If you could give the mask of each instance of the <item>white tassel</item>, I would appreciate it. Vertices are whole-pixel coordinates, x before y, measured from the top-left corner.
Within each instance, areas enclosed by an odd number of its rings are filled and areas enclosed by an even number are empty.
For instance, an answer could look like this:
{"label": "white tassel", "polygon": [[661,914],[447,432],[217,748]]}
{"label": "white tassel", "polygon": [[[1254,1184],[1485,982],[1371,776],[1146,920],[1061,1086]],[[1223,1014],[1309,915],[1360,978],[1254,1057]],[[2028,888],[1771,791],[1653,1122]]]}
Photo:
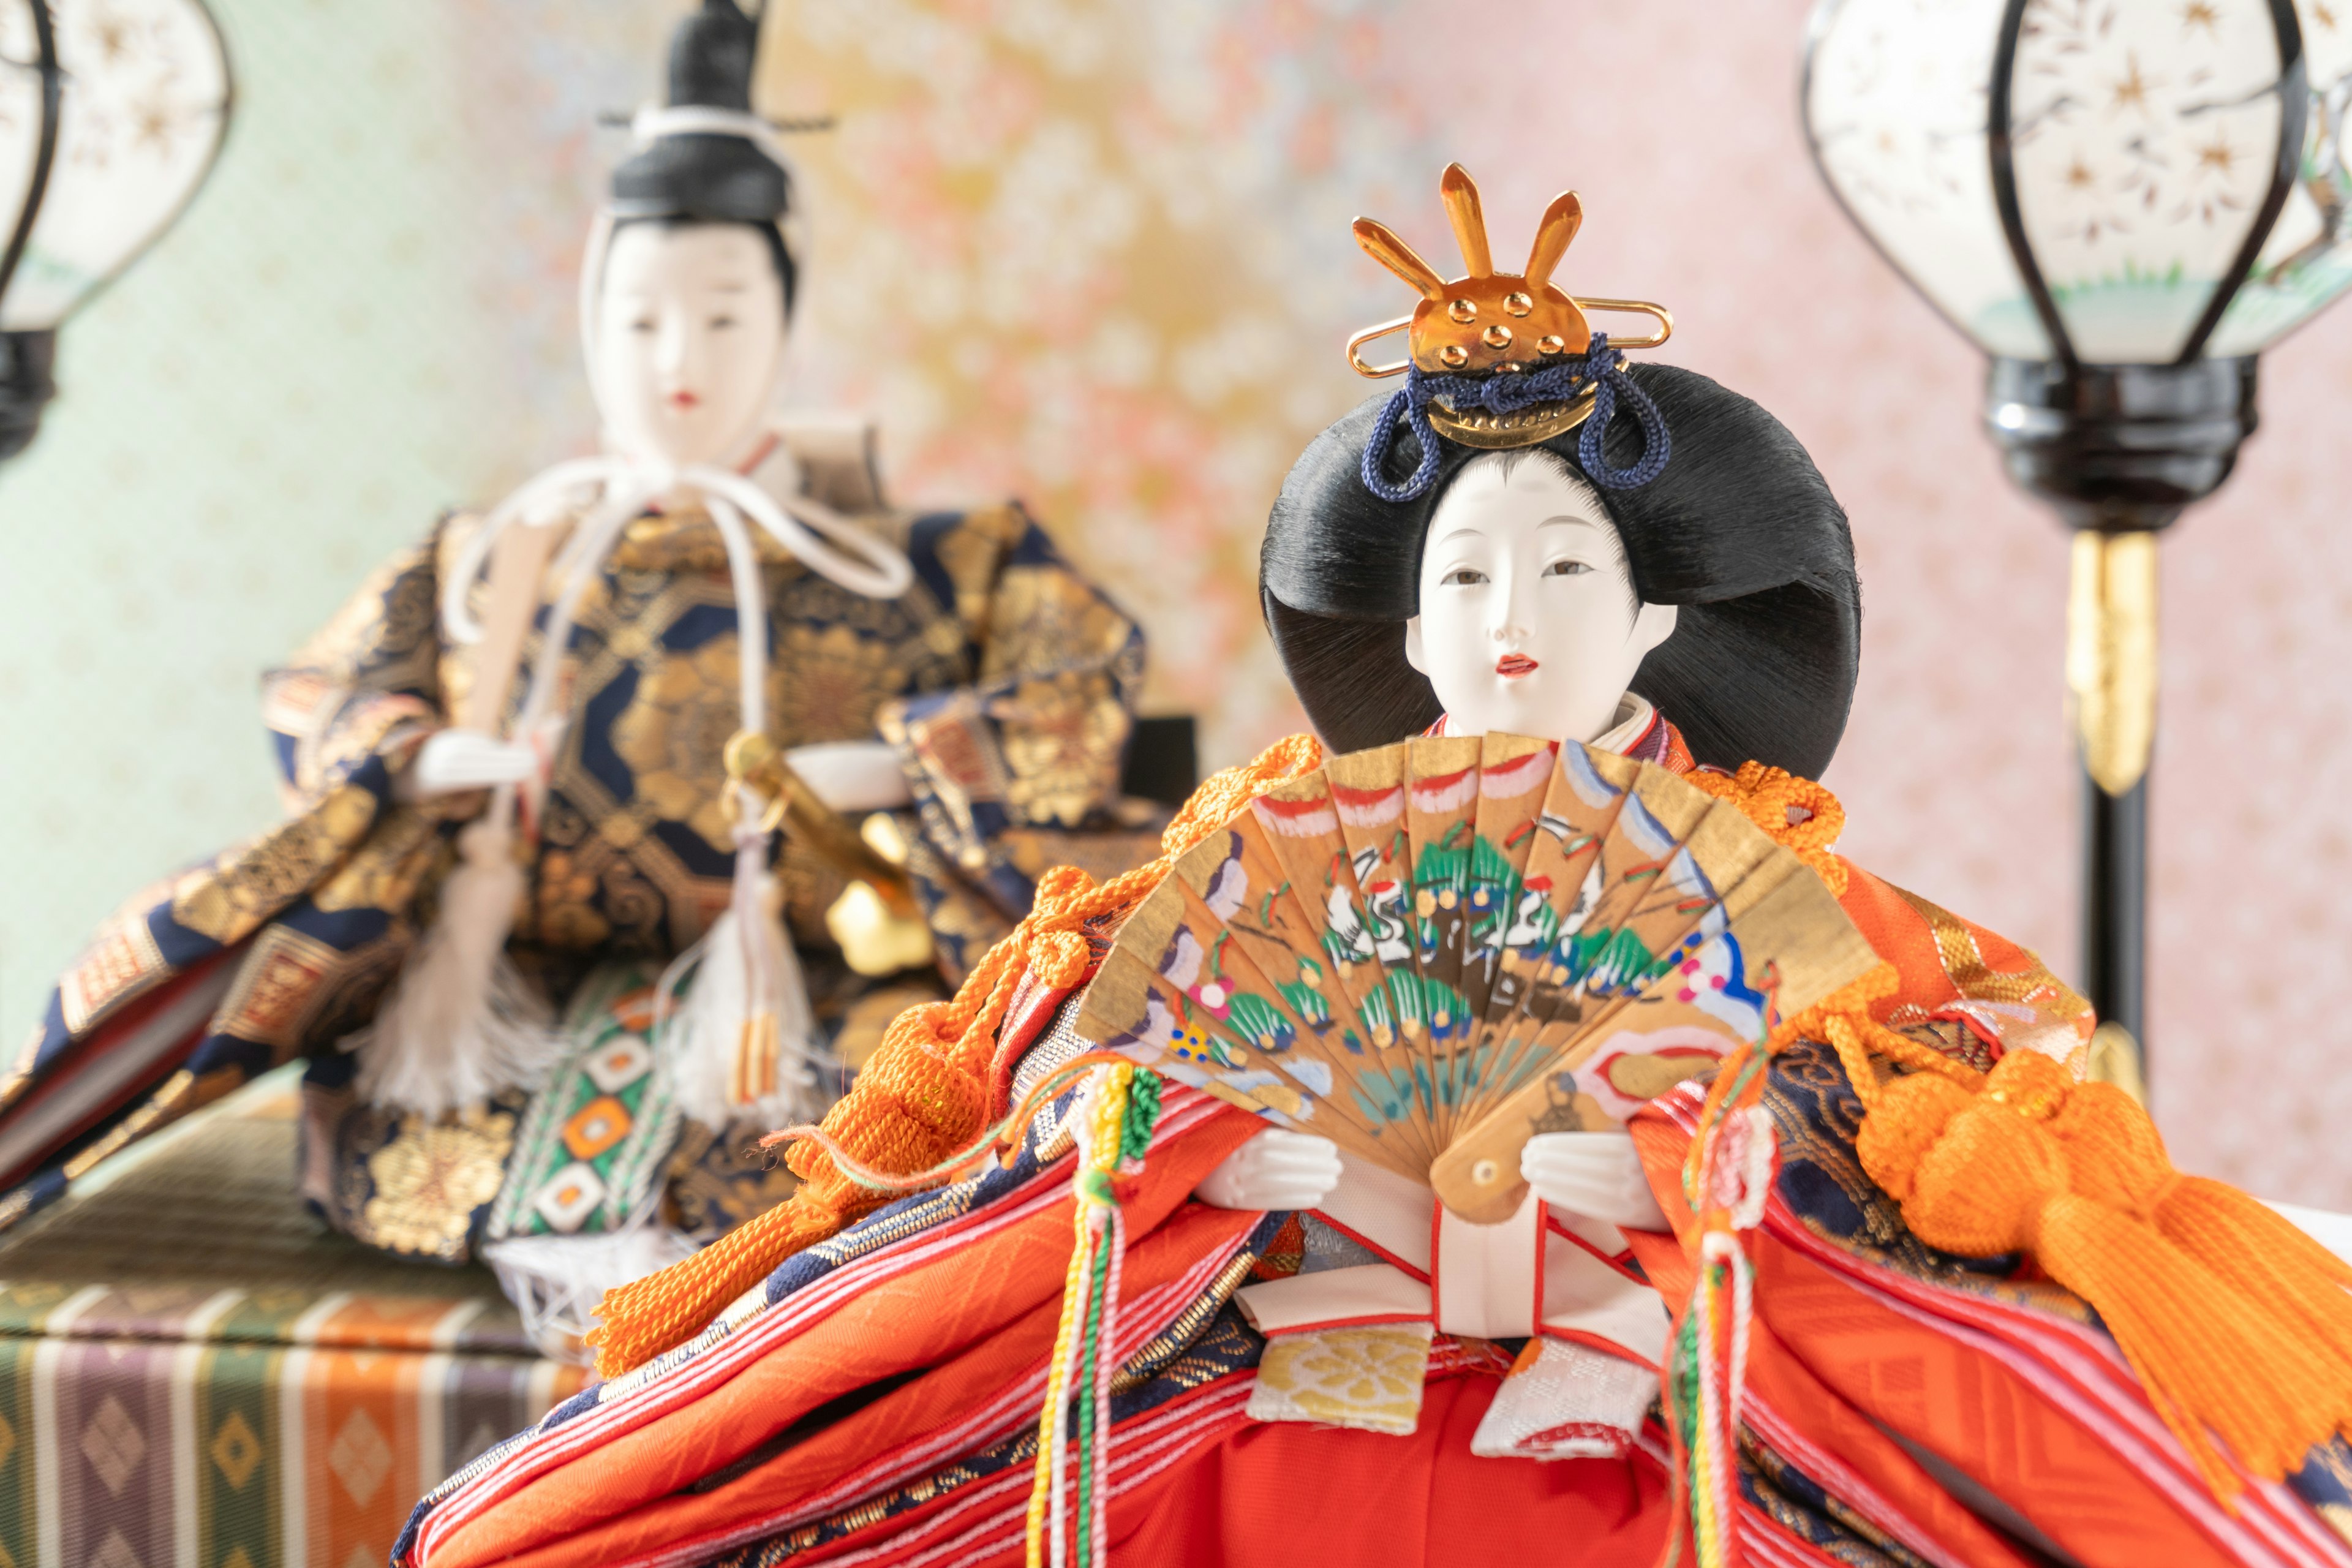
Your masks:
{"label": "white tassel", "polygon": [[[504,949],[516,910],[527,889],[527,876],[513,856],[517,789],[509,784],[495,790],[486,812],[458,835],[459,862],[443,884],[436,918],[417,941],[371,1026],[346,1042],[362,1056],[357,1089],[367,1103],[437,1117],[509,1088],[536,1089],[562,1054],[562,1042],[546,1002],[518,973]],[[646,479],[624,475],[590,514],[559,556],[555,570],[564,584],[546,624],[514,735],[544,734],[581,600],[614,538],[644,502]],[[460,640],[479,639],[484,629],[464,614],[463,597],[498,531],[521,515],[529,502],[588,476],[593,465],[559,465],[503,502],[469,548],[460,582],[450,584],[442,610]],[[505,681],[507,670],[484,670],[481,679]],[[486,705],[492,717],[502,703]]]}
{"label": "white tassel", "polygon": [[496,806],[459,834],[460,861],[443,884],[438,915],[413,949],[371,1026],[352,1038],[362,1058],[358,1084],[362,1100],[372,1103],[434,1117],[482,1101],[503,1089],[536,1089],[560,1056],[562,1045],[546,1002],[515,967],[504,950],[517,905],[526,891],[525,873],[513,856],[504,813]]}
{"label": "white tassel", "polygon": [[525,1333],[550,1357],[579,1365],[593,1360],[583,1342],[604,1293],[692,1255],[692,1242],[657,1224],[644,1223],[610,1234],[514,1237],[485,1245],[481,1254],[520,1315]]}
{"label": "white tassel", "polygon": [[657,1047],[675,1061],[680,1104],[688,1115],[706,1126],[722,1130],[742,1120],[773,1128],[816,1119],[826,1107],[820,1077],[824,1060],[800,963],[782,923],[780,889],[772,874],[753,863],[749,877],[744,876],[740,857],[737,895],[697,945],[673,965],[658,991],[665,1008],[681,973],[692,966],[692,985],[682,1008],[656,1023]]}

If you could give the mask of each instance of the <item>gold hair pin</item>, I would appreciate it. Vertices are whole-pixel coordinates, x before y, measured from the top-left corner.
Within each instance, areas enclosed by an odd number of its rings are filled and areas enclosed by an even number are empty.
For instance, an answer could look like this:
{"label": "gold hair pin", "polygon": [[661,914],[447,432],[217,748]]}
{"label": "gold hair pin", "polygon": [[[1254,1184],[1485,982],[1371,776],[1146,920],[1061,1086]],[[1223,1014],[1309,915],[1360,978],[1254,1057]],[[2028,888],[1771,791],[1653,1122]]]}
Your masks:
{"label": "gold hair pin", "polygon": [[[1652,348],[1666,342],[1674,327],[1668,309],[1648,301],[1571,297],[1550,281],[1582,223],[1581,202],[1572,190],[1556,197],[1543,214],[1524,274],[1495,271],[1477,186],[1459,163],[1445,169],[1440,192],[1468,275],[1449,282],[1383,223],[1361,216],[1352,229],[1362,249],[1423,296],[1412,314],[1364,330],[1348,342],[1349,363],[1361,375],[1377,379],[1416,370],[1429,376],[1509,375],[1547,370],[1580,361],[1591,345],[1588,311],[1636,312],[1654,319],[1656,330],[1642,337],[1609,340],[1611,350]],[[1535,444],[1576,427],[1593,410],[1598,384],[1594,377],[1571,399],[1538,402],[1507,411],[1455,409],[1441,393],[1428,403],[1428,418],[1440,435],[1471,447],[1504,447]],[[1408,331],[1409,358],[1392,364],[1373,365],[1361,355],[1365,344],[1402,331]]]}

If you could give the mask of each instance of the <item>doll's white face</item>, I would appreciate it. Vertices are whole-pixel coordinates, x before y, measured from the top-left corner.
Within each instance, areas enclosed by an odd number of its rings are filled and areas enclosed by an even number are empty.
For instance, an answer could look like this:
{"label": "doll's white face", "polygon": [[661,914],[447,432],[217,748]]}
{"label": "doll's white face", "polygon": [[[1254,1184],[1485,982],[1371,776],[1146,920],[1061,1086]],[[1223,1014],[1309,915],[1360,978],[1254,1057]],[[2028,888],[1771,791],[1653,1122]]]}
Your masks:
{"label": "doll's white face", "polygon": [[1406,624],[1408,662],[1429,677],[1457,735],[1501,731],[1550,739],[1594,740],[1615,723],[1620,704],[1643,657],[1673,634],[1676,607],[1642,604],[1636,599],[1621,536],[1592,488],[1547,456],[1496,453],[1465,465],[1442,498],[1432,520],[1421,570],[1417,616]]}
{"label": "doll's white face", "polygon": [[596,401],[614,445],[621,453],[681,464],[723,462],[745,444],[768,406],[786,342],[783,301],[772,252],[761,237],[742,224],[628,224],[618,228],[607,251],[596,309],[593,380]]}

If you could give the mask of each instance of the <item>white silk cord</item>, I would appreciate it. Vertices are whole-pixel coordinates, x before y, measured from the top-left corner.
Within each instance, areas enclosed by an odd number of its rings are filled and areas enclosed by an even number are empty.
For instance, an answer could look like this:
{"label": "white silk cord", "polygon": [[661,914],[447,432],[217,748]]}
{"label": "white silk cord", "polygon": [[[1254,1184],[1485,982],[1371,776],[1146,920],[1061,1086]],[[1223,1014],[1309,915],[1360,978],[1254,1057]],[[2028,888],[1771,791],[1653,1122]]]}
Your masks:
{"label": "white silk cord", "polygon": [[[525,508],[567,490],[602,483],[609,495],[625,487],[641,502],[681,486],[701,491],[706,501],[726,500],[816,574],[864,597],[894,598],[913,584],[912,565],[901,552],[864,530],[848,518],[804,496],[782,501],[740,475],[709,465],[671,466],[614,454],[562,463],[527,482],[490,514],[459,555],[442,594],[442,616],[457,641],[472,644],[483,634],[466,600],[503,530],[520,521]],[[754,600],[744,600],[745,583],[737,582],[739,624],[751,603],[764,616],[764,594],[753,577]],[[557,569],[574,560],[589,542],[584,529],[567,544]],[[610,538],[599,542],[591,567],[600,567],[611,543]]]}
{"label": "white silk cord", "polygon": [[782,134],[775,125],[751,112],[693,104],[663,106],[646,104],[635,112],[630,122],[634,141],[640,148],[666,136],[689,134],[737,136],[753,142],[772,161],[782,165],[789,163]]}
{"label": "white silk cord", "polygon": [[[725,1052],[725,1020],[713,1020],[722,1037],[706,1047],[729,1059],[723,1103],[731,1110],[755,1103],[777,1093],[777,1055],[788,1053],[798,1062],[805,1060],[811,1043],[806,1037],[787,1038],[778,952],[790,953],[790,941],[768,941],[767,834],[757,826],[770,804],[747,785],[737,784],[736,861],[730,909],[744,976],[741,1018],[734,1031],[734,1052]],[[723,495],[707,494],[709,512],[726,550],[738,607],[740,729],[756,733],[765,733],[764,688],[768,663],[764,591],[757,558],[741,512]],[[773,1043],[762,1039],[759,1025],[764,1020],[774,1032]]]}
{"label": "white silk cord", "polygon": [[[912,566],[904,553],[868,532],[843,515],[806,496],[777,498],[742,476],[711,465],[689,465],[678,476],[684,483],[704,492],[706,499],[730,501],[809,568],[839,585],[871,598],[895,598],[904,594],[913,582]],[[864,559],[851,559],[837,545]]]}
{"label": "white silk cord", "polygon": [[[604,484],[614,477],[608,458],[587,458],[557,464],[521,485],[489,512],[461,551],[443,587],[440,607],[442,619],[457,642],[469,645],[479,640],[484,632],[467,600],[487,562],[495,541],[509,527],[524,518],[527,509],[553,499],[566,489]],[[579,542],[576,534],[558,562],[568,560]]]}
{"label": "white silk cord", "polygon": [[[708,496],[710,516],[725,547],[737,604],[739,626],[739,696],[741,729],[755,732],[765,731],[764,689],[768,660],[764,588],[756,554],[740,512],[730,498],[716,494]],[[760,614],[749,614],[748,606],[758,606]]]}

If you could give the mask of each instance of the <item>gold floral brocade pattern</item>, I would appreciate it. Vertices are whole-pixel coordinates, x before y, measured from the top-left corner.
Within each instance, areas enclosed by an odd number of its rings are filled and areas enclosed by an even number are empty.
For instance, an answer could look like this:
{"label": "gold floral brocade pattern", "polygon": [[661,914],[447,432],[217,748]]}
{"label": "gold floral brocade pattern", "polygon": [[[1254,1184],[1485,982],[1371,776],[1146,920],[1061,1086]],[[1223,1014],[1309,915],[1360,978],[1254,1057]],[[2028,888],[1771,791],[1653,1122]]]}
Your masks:
{"label": "gold floral brocade pattern", "polygon": [[1076,828],[1097,804],[1116,793],[1119,762],[1133,721],[1109,676],[1101,670],[1065,671],[1047,679],[1024,681],[990,704],[990,715],[1001,725],[1007,773],[1004,802],[1013,817],[1021,823]]}
{"label": "gold floral brocade pattern", "polygon": [[845,625],[782,626],[765,697],[775,726],[801,744],[872,738],[876,714],[884,702],[907,691],[926,676],[962,668],[962,634],[953,621],[935,620],[926,623],[910,645],[899,645]]}
{"label": "gold floral brocade pattern", "polygon": [[1004,560],[1021,540],[1030,521],[1017,506],[1000,505],[975,509],[966,514],[959,527],[941,538],[937,548],[938,560],[953,588],[952,612],[968,631],[974,645],[986,646],[991,640],[991,605]]}
{"label": "gold floral brocade pattern", "polygon": [[226,855],[207,868],[184,878],[173,899],[172,918],[181,925],[226,946],[241,940],[317,882],[367,833],[376,818],[377,796],[361,786],[347,784],[330,793],[313,810],[290,819]]}
{"label": "gold floral brocade pattern", "polygon": [[[691,505],[640,517],[626,527],[609,557],[614,566],[632,571],[724,573],[729,565],[724,542],[706,510]],[[761,528],[750,530],[754,555],[763,566],[798,565],[797,559]]]}
{"label": "gold floral brocade pattern", "polygon": [[[632,768],[639,807],[659,817],[687,824],[716,850],[730,848],[730,826],[721,806],[724,774],[719,761],[729,739],[740,725],[739,685],[740,665],[736,639],[729,634],[640,673],[632,701],[613,726],[613,749]],[[644,837],[637,821],[609,817],[599,832],[618,849],[632,849]]]}
{"label": "gold floral brocade pattern", "polygon": [[495,1197],[502,1182],[517,1121],[512,1110],[477,1107],[436,1122],[413,1115],[402,1117],[386,1142],[365,1157],[365,1171],[374,1189],[362,1206],[353,1233],[361,1240],[393,1252],[448,1262],[464,1260],[475,1212]]}
{"label": "gold floral brocade pattern", "polygon": [[[731,583],[717,532],[700,513],[679,513],[635,523],[600,593],[583,602],[578,645],[564,669],[574,709],[611,703],[606,725],[576,726],[555,758],[528,919],[517,934],[560,948],[676,952],[698,938],[727,901],[731,831],[722,809],[724,744],[742,722],[740,656]],[[769,732],[786,746],[873,737],[880,708],[907,692],[953,689],[971,677],[965,630],[921,584],[897,600],[875,600],[845,591],[777,551],[763,552],[772,653],[764,690]],[[800,864],[788,843],[779,856],[792,928],[804,939],[824,941],[823,910],[839,888]],[[905,537],[906,519],[877,516],[864,521],[885,536]]]}
{"label": "gold floral brocade pattern", "polygon": [[1015,675],[1106,662],[1118,655],[1131,632],[1131,621],[1113,605],[1064,569],[1024,566],[1006,568],[988,603],[978,679],[983,685]]}
{"label": "gold floral brocade pattern", "polygon": [[1417,1424],[1433,1338],[1432,1325],[1424,1322],[1304,1331],[1276,1336],[1268,1340],[1246,1410],[1258,1421],[1300,1421],[1402,1436],[1412,1434]]}
{"label": "gold floral brocade pattern", "polygon": [[[206,863],[158,883],[110,921],[60,983],[58,1010],[0,1080],[0,1095],[32,1093],[121,1007],[200,962],[221,963],[225,994],[171,1085],[143,1094],[87,1142],[99,1158],[289,1057],[319,1058],[305,1091],[303,1191],[340,1230],[394,1255],[463,1263],[501,1187],[528,1094],[510,1090],[462,1118],[428,1123],[362,1102],[332,1046],[370,1024],[386,987],[435,918],[463,823],[489,801],[485,790],[404,802],[392,784],[425,736],[453,721],[482,673],[438,618],[439,595],[478,520],[455,515],[385,565],[263,689],[263,713],[279,761],[287,818]],[[1063,825],[1129,828],[1110,806],[1142,658],[1140,632],[1066,566],[1022,510],[1010,505],[977,513],[869,515],[864,525],[907,546],[916,576],[905,594],[881,600],[846,591],[777,549],[761,550],[771,660],[763,674],[767,734],[783,747],[843,741],[897,740],[915,808],[902,818],[945,973],[1017,918]],[[738,608],[722,544],[705,516],[643,517],[580,600],[572,637],[554,668],[562,713],[543,786],[525,790],[513,850],[525,874],[508,952],[554,994],[597,961],[674,958],[700,938],[730,900],[735,852],[722,801],[725,745],[743,725]],[[677,1223],[713,1236],[779,1202],[793,1180],[755,1142],[765,1126],[691,1132],[659,1153]],[[773,862],[819,1023],[833,1025],[875,984],[845,966],[824,921],[844,880],[806,846],[779,835]],[[994,772],[982,808],[940,836],[942,797],[885,721],[911,703],[954,712],[949,724]],[[526,635],[504,708],[511,723],[540,656]],[[1025,837],[1017,858],[996,847],[1008,829]],[[984,689],[972,683],[983,663],[1000,677]],[[1051,626],[1086,641],[1059,647]]]}

